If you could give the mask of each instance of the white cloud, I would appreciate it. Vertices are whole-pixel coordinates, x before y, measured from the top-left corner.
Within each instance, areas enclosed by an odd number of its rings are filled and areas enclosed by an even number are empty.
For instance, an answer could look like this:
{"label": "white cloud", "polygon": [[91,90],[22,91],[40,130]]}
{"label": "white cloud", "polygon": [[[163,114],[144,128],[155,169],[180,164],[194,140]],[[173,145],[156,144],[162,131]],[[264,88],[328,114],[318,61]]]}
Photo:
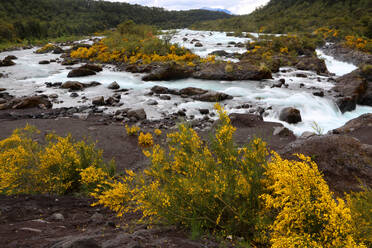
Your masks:
{"label": "white cloud", "polygon": [[247,14],[253,11],[258,7],[265,4],[270,0],[228,0],[230,1],[222,0],[202,0],[204,1],[196,0],[107,0],[114,2],[125,2],[133,4],[138,4],[148,6],[161,7],[167,9],[175,10],[179,10],[196,9],[204,7],[219,8],[227,9],[235,14]]}

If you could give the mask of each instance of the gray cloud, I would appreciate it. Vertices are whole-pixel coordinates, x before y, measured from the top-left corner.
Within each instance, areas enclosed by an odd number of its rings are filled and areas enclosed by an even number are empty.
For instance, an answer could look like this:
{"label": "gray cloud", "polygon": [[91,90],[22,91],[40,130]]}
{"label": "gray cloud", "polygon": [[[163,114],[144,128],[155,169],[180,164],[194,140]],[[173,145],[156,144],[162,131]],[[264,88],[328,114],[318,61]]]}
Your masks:
{"label": "gray cloud", "polygon": [[148,6],[160,7],[173,10],[177,10],[196,9],[204,7],[219,8],[227,9],[235,14],[247,14],[253,11],[258,7],[265,4],[270,0],[227,0],[229,1],[223,0],[202,0],[204,1],[196,0],[107,0],[114,2],[125,2],[133,4],[138,4]]}

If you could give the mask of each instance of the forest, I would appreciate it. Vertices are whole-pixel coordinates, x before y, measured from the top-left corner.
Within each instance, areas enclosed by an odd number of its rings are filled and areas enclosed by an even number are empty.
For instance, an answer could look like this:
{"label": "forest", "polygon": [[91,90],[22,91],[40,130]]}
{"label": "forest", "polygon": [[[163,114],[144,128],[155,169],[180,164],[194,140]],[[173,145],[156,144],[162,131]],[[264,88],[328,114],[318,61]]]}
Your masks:
{"label": "forest", "polygon": [[5,42],[13,42],[23,40],[33,40],[59,37],[69,35],[86,35],[101,31],[115,27],[120,23],[126,20],[131,20],[140,24],[151,24],[163,29],[187,27],[198,21],[203,21],[227,18],[231,16],[225,13],[205,10],[173,11],[168,11],[162,8],[146,7],[138,5],[133,5],[125,3],[117,3],[104,1],[84,0],[0,0],[0,43]]}
{"label": "forest", "polygon": [[342,36],[350,35],[354,35],[368,38],[372,37],[372,0],[271,0],[268,4],[255,10],[254,12],[248,15],[239,16],[217,21],[210,21],[194,24],[194,28],[206,30],[242,31],[257,32],[260,30],[267,33],[309,32],[312,32],[321,27],[340,30]]}

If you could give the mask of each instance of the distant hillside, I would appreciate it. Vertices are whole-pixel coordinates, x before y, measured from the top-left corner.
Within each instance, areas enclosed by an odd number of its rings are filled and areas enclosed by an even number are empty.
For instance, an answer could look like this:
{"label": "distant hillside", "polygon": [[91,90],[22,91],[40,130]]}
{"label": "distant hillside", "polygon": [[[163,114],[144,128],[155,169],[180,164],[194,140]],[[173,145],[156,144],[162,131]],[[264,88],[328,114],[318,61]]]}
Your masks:
{"label": "distant hillside", "polygon": [[196,22],[226,18],[232,16],[222,12],[203,10],[175,11],[167,11],[161,8],[146,7],[138,5],[133,5],[124,3],[88,0],[0,0],[0,42],[9,40],[31,38],[38,39],[48,37],[59,37],[65,35],[83,35],[113,27],[126,20],[130,19],[137,23],[155,25],[161,28],[178,28],[187,27]]}
{"label": "distant hillside", "polygon": [[219,12],[223,12],[230,15],[233,15],[231,11],[230,13],[230,11],[226,9],[216,8],[215,8],[204,7],[200,9],[204,10],[215,11]]}
{"label": "distant hillside", "polygon": [[206,29],[226,30],[249,31],[257,31],[263,26],[265,32],[274,33],[283,33],[303,31],[311,32],[320,27],[326,27],[339,29],[346,34],[354,34],[371,38],[372,36],[372,0],[271,0],[267,5],[256,10],[251,14],[212,22],[198,23],[195,27]]}

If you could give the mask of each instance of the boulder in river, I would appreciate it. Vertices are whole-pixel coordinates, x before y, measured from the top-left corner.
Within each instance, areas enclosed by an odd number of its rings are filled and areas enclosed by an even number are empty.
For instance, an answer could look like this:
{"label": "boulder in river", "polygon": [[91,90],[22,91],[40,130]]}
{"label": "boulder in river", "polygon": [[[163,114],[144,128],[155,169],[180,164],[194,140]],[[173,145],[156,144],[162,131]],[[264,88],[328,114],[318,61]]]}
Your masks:
{"label": "boulder in river", "polygon": [[48,64],[50,64],[50,61],[46,60],[41,60],[43,61],[39,61],[39,64],[43,65]]}
{"label": "boulder in river", "polygon": [[63,49],[57,46],[56,46],[53,51],[53,54],[61,54],[65,52]]}
{"label": "boulder in river", "polygon": [[92,104],[94,105],[101,106],[105,105],[104,97],[102,96],[98,96],[100,97],[96,97],[92,99]]}
{"label": "boulder in river", "polygon": [[49,101],[48,96],[43,95],[39,95],[37,96],[31,96],[27,97],[15,98],[11,100],[6,103],[0,105],[0,110],[9,109],[18,109],[37,108],[35,107],[42,108],[51,108],[53,104]]}
{"label": "boulder in river", "polygon": [[61,88],[64,89],[69,89],[73,91],[83,90],[84,88],[84,84],[77,81],[67,81],[61,85]]}
{"label": "boulder in river", "polygon": [[78,68],[84,69],[88,69],[96,72],[101,72],[103,70],[101,66],[93,64],[86,64]]}
{"label": "boulder in river", "polygon": [[12,55],[9,55],[5,57],[4,60],[17,60],[18,58],[16,56]]}
{"label": "boulder in river", "polygon": [[196,44],[195,42],[195,47],[203,47],[203,44],[199,42],[197,42]]}
{"label": "boulder in river", "polygon": [[298,58],[299,60],[295,66],[297,69],[301,70],[305,70],[314,71],[318,74],[329,74],[329,73],[324,60],[319,58],[315,56],[303,56],[305,57],[300,57]]}
{"label": "boulder in river", "polygon": [[206,90],[194,87],[186,87],[188,88],[184,88],[179,91],[181,95],[193,96],[198,95],[204,94],[208,92],[208,90]]}
{"label": "boulder in river", "polygon": [[110,89],[115,90],[120,89],[120,85],[115,81],[113,82],[109,85],[108,84],[108,89]]}
{"label": "boulder in river", "polygon": [[233,97],[227,94],[219,92],[213,91],[207,91],[206,93],[198,95],[191,97],[195,100],[197,100],[207,102],[216,102],[223,101],[229,99],[233,99]]}
{"label": "boulder in river", "polygon": [[156,94],[166,94],[170,93],[170,89],[169,89],[166,87],[156,85],[151,88],[151,92],[155,93]]}
{"label": "boulder in river", "polygon": [[356,107],[356,104],[360,104],[372,106],[372,100],[369,102],[369,96],[372,95],[372,81],[368,80],[361,75],[361,71],[358,69],[341,77],[336,80],[336,85],[331,89],[338,94],[336,97],[336,102],[339,108],[342,113],[349,111],[353,111]]}
{"label": "boulder in river", "polygon": [[81,77],[93,75],[96,75],[96,72],[92,70],[84,68],[76,68],[78,69],[74,69],[68,73],[67,77],[71,78],[72,77]]}
{"label": "boulder in river", "polygon": [[299,110],[295,108],[289,107],[282,109],[280,113],[279,119],[282,121],[284,121],[291,124],[295,124],[302,121],[301,115]]}
{"label": "boulder in river", "polygon": [[171,63],[160,66],[159,68],[158,68],[152,71],[150,74],[143,77],[142,80],[147,81],[165,81],[181,79],[187,78],[191,76],[193,72],[190,68],[190,67],[179,65],[175,63]]}
{"label": "boulder in river", "polygon": [[12,66],[16,64],[16,63],[11,60],[12,59],[6,58],[2,60],[0,60],[0,67]]}

